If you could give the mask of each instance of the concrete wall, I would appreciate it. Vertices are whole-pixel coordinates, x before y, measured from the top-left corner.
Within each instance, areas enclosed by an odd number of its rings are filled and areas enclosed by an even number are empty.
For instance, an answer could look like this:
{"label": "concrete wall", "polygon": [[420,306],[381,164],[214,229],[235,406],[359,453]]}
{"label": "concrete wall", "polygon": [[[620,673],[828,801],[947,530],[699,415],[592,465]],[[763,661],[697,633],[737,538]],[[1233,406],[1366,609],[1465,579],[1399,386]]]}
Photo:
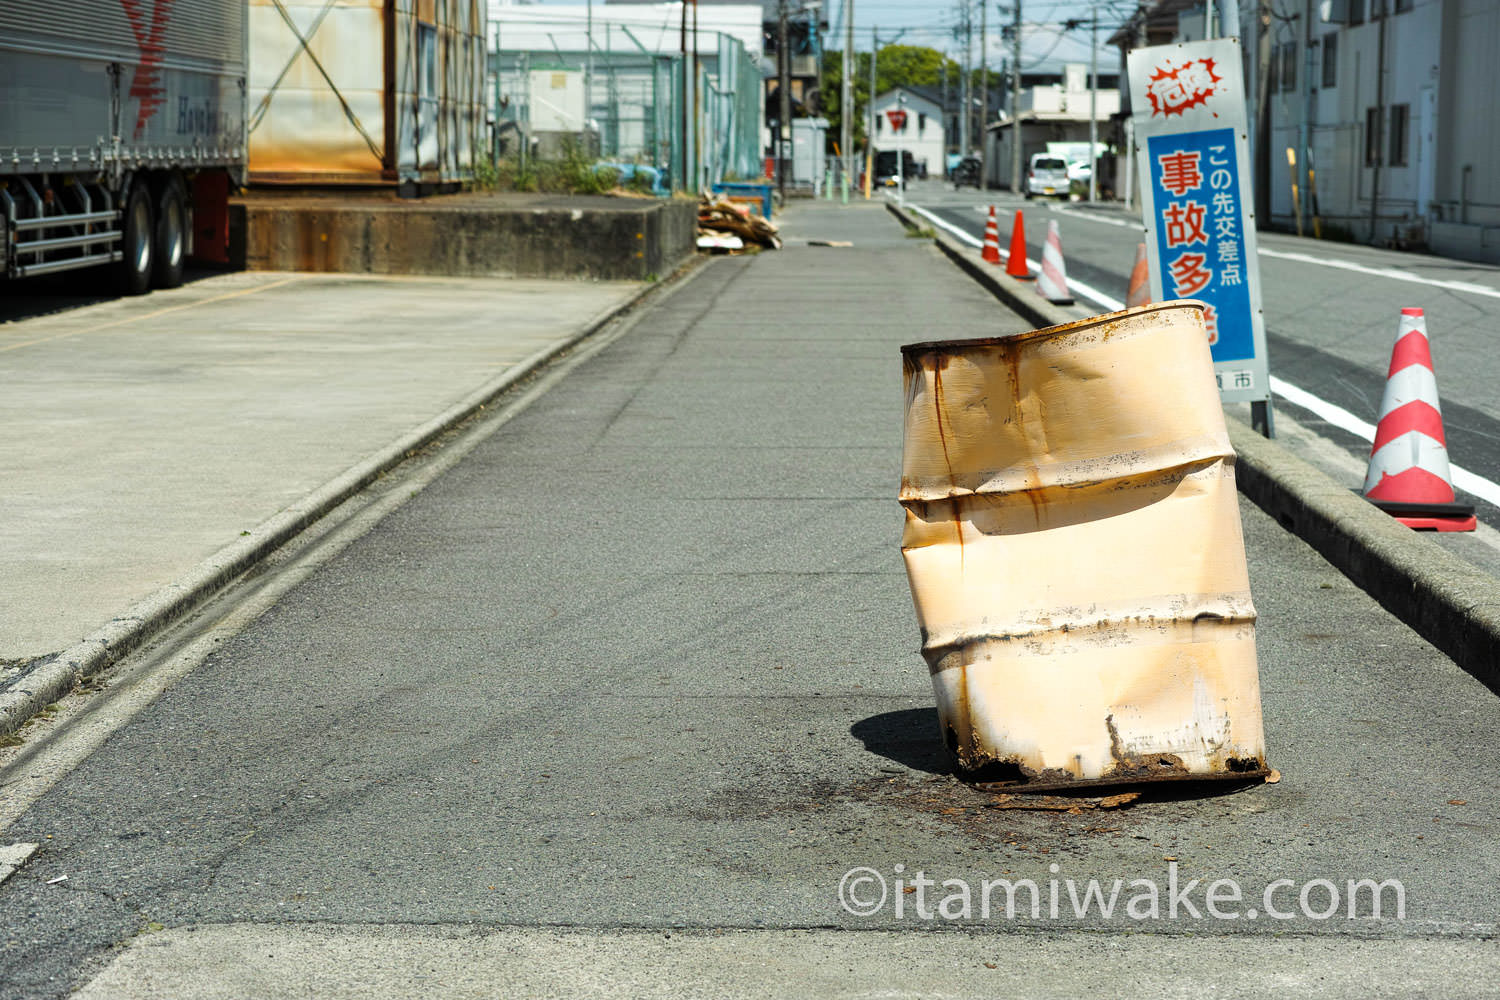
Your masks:
{"label": "concrete wall", "polygon": [[1430,236],[1431,247],[1435,252],[1500,264],[1500,107],[1495,100],[1496,53],[1500,51],[1500,5],[1491,0],[1445,0],[1435,180],[1436,215]]}
{"label": "concrete wall", "polygon": [[695,251],[696,204],[683,198],[668,201],[600,198],[536,198],[515,200],[477,195],[461,195],[435,201],[413,202],[319,198],[243,198],[231,206],[231,224],[238,235],[239,263],[251,270],[448,275],[488,275],[619,280],[641,280],[669,273]]}

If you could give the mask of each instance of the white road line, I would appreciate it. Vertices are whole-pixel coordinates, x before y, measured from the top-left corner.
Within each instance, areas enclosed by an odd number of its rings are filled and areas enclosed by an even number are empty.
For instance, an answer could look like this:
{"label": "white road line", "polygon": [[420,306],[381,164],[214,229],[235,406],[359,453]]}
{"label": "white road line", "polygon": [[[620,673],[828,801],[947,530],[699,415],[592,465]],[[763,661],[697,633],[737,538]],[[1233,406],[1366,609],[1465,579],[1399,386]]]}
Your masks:
{"label": "white road line", "polygon": [[[982,247],[983,241],[960,227],[946,221],[928,210],[908,202],[906,206],[957,237],[972,246]],[[1002,257],[1009,257],[1005,250],[1000,250]]]}
{"label": "white road line", "polygon": [[1422,277],[1394,268],[1377,268],[1346,261],[1316,257],[1306,254],[1259,248],[1259,253],[1265,256],[1303,263],[1308,263],[1360,273],[1387,279],[1426,285],[1438,288],[1500,299],[1500,290],[1472,283]]}
{"label": "white road line", "polygon": [[1070,217],[1133,230],[1144,233],[1144,228],[1141,224],[1129,222],[1122,220],[1109,218],[1065,207],[1060,206],[1052,206],[1052,210]]}
{"label": "white road line", "polygon": [[[1110,297],[1086,284],[1069,278],[1067,284],[1069,289],[1102,305],[1107,312],[1119,311],[1125,309],[1125,303]],[[908,202],[906,207],[914,211],[950,232],[971,246],[982,247],[984,242],[957,226],[942,219],[926,209]],[[1040,271],[1040,265],[1028,257],[1026,262],[1029,270]],[[1004,249],[1000,249],[999,253],[1002,261],[1008,260],[1010,254]]]}
{"label": "white road line", "polygon": [[[1364,440],[1373,442],[1376,428],[1348,411],[1292,385],[1273,375],[1269,378],[1273,392],[1287,401],[1311,412],[1330,423]],[[1450,462],[1450,473],[1455,487],[1500,507],[1500,485]]]}
{"label": "white road line", "polygon": [[[1392,267],[1383,268],[1296,252],[1257,247],[1258,254],[1270,258],[1329,267],[1377,277],[1492,298],[1500,298],[1500,290],[1474,283],[1425,277]],[[1143,231],[1140,225],[1120,220],[1101,217],[1062,206],[1053,206],[1053,210],[1072,218]]]}
{"label": "white road line", "polygon": [[[1303,253],[1258,247],[1258,254],[1270,258],[1317,265],[1393,280],[1493,298],[1500,298],[1500,290],[1469,282],[1423,277],[1392,267],[1375,267],[1344,260],[1333,259]],[[1115,219],[1104,218],[1062,206],[1053,206],[1053,210],[1073,218],[1142,231],[1139,225]]]}
{"label": "white road line", "polygon": [[[1346,410],[1272,375],[1270,385],[1274,394],[1289,402],[1313,413],[1328,422],[1364,440],[1374,442],[1375,427]],[[1500,506],[1500,485],[1450,462],[1450,472],[1455,487],[1496,506]],[[982,247],[981,240],[919,206],[908,204],[911,209],[973,246]],[[1068,286],[1110,311],[1125,309],[1125,304],[1086,285],[1070,280]],[[1431,284],[1450,285],[1461,283],[1434,282],[1393,272],[1387,275],[1377,269],[1362,269],[1392,277],[1398,276]],[[1342,262],[1322,261],[1297,255],[1278,254],[1311,262],[1340,266]],[[1500,297],[1500,293],[1485,289],[1486,293]],[[1002,259],[1009,257],[1005,250],[1000,250]],[[1036,265],[1028,258],[1028,266],[1035,269]]]}

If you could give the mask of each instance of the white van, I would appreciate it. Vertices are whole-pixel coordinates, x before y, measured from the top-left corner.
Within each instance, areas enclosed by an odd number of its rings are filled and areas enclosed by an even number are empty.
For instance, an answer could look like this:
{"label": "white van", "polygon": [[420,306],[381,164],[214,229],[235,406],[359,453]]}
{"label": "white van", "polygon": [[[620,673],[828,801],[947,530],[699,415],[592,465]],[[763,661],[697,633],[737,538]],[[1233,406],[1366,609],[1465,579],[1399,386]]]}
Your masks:
{"label": "white van", "polygon": [[1063,157],[1049,153],[1037,153],[1032,155],[1024,187],[1025,198],[1030,199],[1035,195],[1056,196],[1066,199],[1070,193],[1070,184],[1067,162]]}

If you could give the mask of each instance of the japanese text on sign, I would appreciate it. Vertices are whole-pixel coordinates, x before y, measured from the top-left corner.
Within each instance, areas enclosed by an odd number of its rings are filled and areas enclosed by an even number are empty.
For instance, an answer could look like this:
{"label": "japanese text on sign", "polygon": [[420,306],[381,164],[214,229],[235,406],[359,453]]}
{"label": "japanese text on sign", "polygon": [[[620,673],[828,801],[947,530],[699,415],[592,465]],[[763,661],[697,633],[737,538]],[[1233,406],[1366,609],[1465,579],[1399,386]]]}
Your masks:
{"label": "japanese text on sign", "polygon": [[1234,132],[1230,128],[1155,137],[1148,140],[1155,207],[1159,223],[1155,230],[1167,298],[1196,298],[1208,303],[1205,319],[1215,361],[1243,360],[1254,356],[1254,338],[1250,318],[1250,298],[1242,270],[1245,253],[1239,185],[1234,165]]}

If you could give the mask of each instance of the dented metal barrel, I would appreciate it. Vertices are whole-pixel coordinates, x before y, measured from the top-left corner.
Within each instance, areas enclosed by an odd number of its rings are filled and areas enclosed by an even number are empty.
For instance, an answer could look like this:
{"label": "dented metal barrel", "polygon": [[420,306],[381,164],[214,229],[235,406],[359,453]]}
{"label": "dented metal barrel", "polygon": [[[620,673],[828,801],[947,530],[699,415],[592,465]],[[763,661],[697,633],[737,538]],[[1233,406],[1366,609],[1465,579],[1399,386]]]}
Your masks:
{"label": "dented metal barrel", "polygon": [[970,777],[1036,789],[1178,779],[1252,778],[1266,774],[1252,604],[1234,478],[1234,462],[1215,382],[1200,303],[1163,302],[1010,337],[916,344],[904,347],[905,429],[901,498],[906,514],[902,546],[946,742]]}

